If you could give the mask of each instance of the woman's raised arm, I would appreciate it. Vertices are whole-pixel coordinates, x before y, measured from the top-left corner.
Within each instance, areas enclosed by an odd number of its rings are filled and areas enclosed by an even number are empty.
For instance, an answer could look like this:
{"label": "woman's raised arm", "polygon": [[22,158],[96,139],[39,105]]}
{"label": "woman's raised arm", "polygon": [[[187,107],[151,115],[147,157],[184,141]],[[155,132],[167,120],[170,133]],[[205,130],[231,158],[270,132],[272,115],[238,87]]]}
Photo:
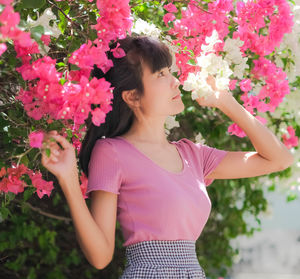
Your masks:
{"label": "woman's raised arm", "polygon": [[196,100],[200,105],[204,106],[217,107],[237,124],[246,134],[248,136],[256,151],[255,152],[251,151],[246,152],[240,151],[229,151],[219,164],[206,178],[224,179],[250,177],[257,176],[273,172],[282,170],[290,166],[294,160],[293,156],[286,147],[273,133],[251,114],[241,105],[235,99],[230,92],[226,91],[217,92],[213,78],[209,76],[208,81],[212,87],[216,92],[206,99],[202,98]]}

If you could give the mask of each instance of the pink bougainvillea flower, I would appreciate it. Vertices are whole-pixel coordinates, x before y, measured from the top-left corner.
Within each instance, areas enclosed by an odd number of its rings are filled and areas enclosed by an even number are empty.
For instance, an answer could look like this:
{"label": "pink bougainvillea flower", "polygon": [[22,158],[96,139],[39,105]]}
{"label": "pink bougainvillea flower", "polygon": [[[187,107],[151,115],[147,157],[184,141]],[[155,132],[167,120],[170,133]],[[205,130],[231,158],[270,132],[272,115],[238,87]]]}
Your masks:
{"label": "pink bougainvillea flower", "polygon": [[7,189],[8,191],[13,193],[16,194],[20,193],[24,191],[24,187],[27,186],[26,183],[15,176],[11,176],[8,178]]}
{"label": "pink bougainvillea flower", "polygon": [[249,92],[252,88],[251,83],[251,79],[244,79],[240,82],[239,86],[240,84],[240,89],[244,92]]}
{"label": "pink bougainvillea flower", "polygon": [[43,132],[35,131],[33,132],[31,132],[29,136],[30,144],[30,146],[34,148],[38,148],[42,147],[43,140],[44,136],[44,133]]}
{"label": "pink bougainvillea flower", "polygon": [[29,34],[27,34],[24,32],[22,32],[21,35],[22,35],[20,40],[16,40],[14,43],[15,50],[17,53],[17,57],[22,57],[27,56],[30,54],[36,53],[40,53],[38,46],[38,44],[36,41],[32,41]]}
{"label": "pink bougainvillea flower", "polygon": [[105,118],[106,114],[99,108],[95,108],[91,113],[92,113],[92,122],[97,126],[101,125],[100,124],[105,122]]}
{"label": "pink bougainvillea flower", "polygon": [[8,5],[12,3],[14,1],[12,0],[0,0],[0,4],[3,5]]}
{"label": "pink bougainvillea flower", "polygon": [[0,171],[0,178],[4,176],[6,174],[6,170],[5,167],[2,167]]}
{"label": "pink bougainvillea flower", "polygon": [[6,51],[7,47],[5,43],[0,43],[0,56]]}
{"label": "pink bougainvillea flower", "polygon": [[80,187],[82,194],[84,198],[85,199],[89,197],[86,194],[87,187],[88,181],[88,180],[84,173],[82,171],[81,173],[80,180],[81,182]]}
{"label": "pink bougainvillea flower", "polygon": [[41,198],[46,194],[49,198],[51,193],[51,192],[53,189],[53,181],[44,181],[46,180],[42,179],[42,175],[40,172],[36,172],[36,173],[31,172],[30,171],[29,176],[32,182],[32,185],[36,188],[36,192],[40,199]]}
{"label": "pink bougainvillea flower", "polygon": [[178,10],[176,6],[174,4],[170,3],[166,5],[164,5],[164,10],[165,8],[168,12],[173,13],[174,12],[175,14]]}
{"label": "pink bougainvillea flower", "polygon": [[48,46],[51,41],[51,39],[50,35],[45,35],[44,33],[41,37],[41,41],[42,40],[44,44]]}
{"label": "pink bougainvillea flower", "polygon": [[298,138],[299,137],[295,136],[295,131],[293,127],[292,126],[288,126],[287,129],[289,135],[284,134],[283,136],[282,134],[283,141],[284,143],[289,149],[293,147],[298,146]]}
{"label": "pink bougainvillea flower", "polygon": [[121,58],[125,56],[126,56],[126,55],[125,51],[121,48],[119,47],[120,45],[118,42],[116,48],[112,49],[111,52],[112,52],[114,57],[117,58]]}
{"label": "pink bougainvillea flower", "polygon": [[3,26],[7,26],[9,30],[11,27],[15,28],[15,26],[19,24],[20,20],[20,16],[19,13],[14,12],[14,10],[12,6],[8,5],[9,6],[6,6],[0,15],[0,21]]}
{"label": "pink bougainvillea flower", "polygon": [[231,124],[228,128],[228,133],[232,135],[237,135],[235,136],[241,137],[241,138],[246,136],[245,132],[235,123]]}
{"label": "pink bougainvillea flower", "polygon": [[24,191],[24,187],[26,187],[27,186],[25,182],[21,180],[20,179],[22,175],[26,173],[28,169],[25,165],[21,164],[17,166],[14,162],[11,168],[8,168],[5,174],[5,169],[1,169],[1,173],[0,177],[3,176],[7,174],[7,177],[4,177],[0,182],[0,191],[2,191],[6,193],[8,192],[12,192],[16,194],[17,194]]}
{"label": "pink bougainvillea flower", "polygon": [[230,90],[234,90],[236,86],[237,80],[230,80],[229,87]]}
{"label": "pink bougainvillea flower", "polygon": [[260,103],[257,107],[258,110],[262,112],[269,111],[274,112],[275,110],[283,100],[285,95],[289,94],[290,92],[289,84],[286,73],[279,67],[278,67],[271,61],[261,56],[258,60],[252,60],[255,66],[250,73],[253,74],[255,79],[260,79],[265,78],[266,83],[261,89],[258,95],[259,99],[260,99]]}
{"label": "pink bougainvillea flower", "polygon": [[163,20],[166,26],[169,27],[168,22],[171,21],[175,20],[175,18],[176,18],[174,14],[170,13],[168,13],[163,16]]}
{"label": "pink bougainvillea flower", "polygon": [[256,117],[261,123],[265,125],[267,122],[267,120],[266,119],[262,117],[257,115]]}

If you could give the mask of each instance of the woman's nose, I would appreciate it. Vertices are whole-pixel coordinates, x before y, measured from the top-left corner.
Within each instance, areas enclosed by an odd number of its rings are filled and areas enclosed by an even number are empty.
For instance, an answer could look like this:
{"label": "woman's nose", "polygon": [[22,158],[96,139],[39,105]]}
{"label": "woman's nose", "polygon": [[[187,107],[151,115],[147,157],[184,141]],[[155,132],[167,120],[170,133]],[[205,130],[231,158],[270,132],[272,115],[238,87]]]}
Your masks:
{"label": "woman's nose", "polygon": [[180,84],[180,82],[177,78],[173,76],[173,86],[174,88],[178,88]]}

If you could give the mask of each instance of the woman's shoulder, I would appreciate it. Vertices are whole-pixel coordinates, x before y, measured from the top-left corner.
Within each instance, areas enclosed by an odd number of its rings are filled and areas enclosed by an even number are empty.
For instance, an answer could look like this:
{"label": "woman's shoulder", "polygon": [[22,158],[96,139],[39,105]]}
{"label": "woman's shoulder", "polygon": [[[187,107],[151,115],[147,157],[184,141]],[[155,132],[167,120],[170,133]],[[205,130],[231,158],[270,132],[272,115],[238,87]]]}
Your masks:
{"label": "woman's shoulder", "polygon": [[189,149],[197,148],[199,149],[201,145],[200,143],[196,143],[191,140],[187,138],[182,138],[176,141],[172,141],[175,143],[179,145],[184,148],[191,148]]}
{"label": "woman's shoulder", "polygon": [[106,152],[116,153],[116,147],[115,142],[113,138],[100,138],[96,140],[94,145],[93,150],[94,151],[97,153],[99,152],[103,152],[108,153]]}

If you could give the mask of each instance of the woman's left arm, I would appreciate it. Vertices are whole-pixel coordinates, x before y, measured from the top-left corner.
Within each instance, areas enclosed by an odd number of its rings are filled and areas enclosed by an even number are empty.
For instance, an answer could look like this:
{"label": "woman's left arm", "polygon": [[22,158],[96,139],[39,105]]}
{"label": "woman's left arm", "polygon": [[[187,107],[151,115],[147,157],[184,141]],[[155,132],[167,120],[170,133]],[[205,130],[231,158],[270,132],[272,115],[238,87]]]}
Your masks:
{"label": "woman's left arm", "polygon": [[221,179],[252,177],[283,170],[293,164],[294,158],[287,148],[273,133],[251,114],[241,105],[235,99],[229,91],[222,91],[220,92],[216,92],[215,96],[209,97],[208,100],[200,99],[196,99],[200,105],[215,107],[219,108],[224,113],[242,129],[246,134],[255,148],[256,152],[251,151],[247,152],[239,151],[229,151],[219,164],[206,178]]}

